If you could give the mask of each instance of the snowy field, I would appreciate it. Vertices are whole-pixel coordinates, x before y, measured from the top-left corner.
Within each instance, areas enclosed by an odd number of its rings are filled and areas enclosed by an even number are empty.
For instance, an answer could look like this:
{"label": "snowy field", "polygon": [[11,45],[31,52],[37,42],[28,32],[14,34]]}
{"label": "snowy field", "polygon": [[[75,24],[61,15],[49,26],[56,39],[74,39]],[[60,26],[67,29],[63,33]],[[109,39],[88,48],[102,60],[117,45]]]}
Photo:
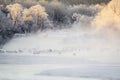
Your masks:
{"label": "snowy field", "polygon": [[[120,80],[118,79],[108,78],[111,77],[119,77],[119,72],[114,67],[108,68],[110,69],[109,71],[107,67],[106,69],[104,68],[103,70],[103,67],[99,68],[94,67],[90,68],[89,69],[84,66],[86,65],[80,65],[74,66],[62,64],[61,65],[59,64],[43,64],[39,65],[1,65],[0,70],[1,70],[0,75],[0,80],[57,80],[55,79],[60,80]],[[111,72],[111,69],[115,71],[113,72]],[[103,75],[101,72],[103,72],[104,71]],[[100,69],[98,70],[95,69]],[[115,73],[117,74],[114,74]],[[105,77],[107,78],[104,78]]]}
{"label": "snowy field", "polygon": [[0,64],[1,62],[0,69],[0,80],[57,80],[55,79],[60,80],[119,80],[120,78],[119,73],[120,75],[120,65],[118,64],[103,64],[97,63],[90,61],[86,61],[77,57],[70,57],[52,56],[41,56],[31,55],[33,56],[27,55],[6,55],[1,54],[0,57]]}

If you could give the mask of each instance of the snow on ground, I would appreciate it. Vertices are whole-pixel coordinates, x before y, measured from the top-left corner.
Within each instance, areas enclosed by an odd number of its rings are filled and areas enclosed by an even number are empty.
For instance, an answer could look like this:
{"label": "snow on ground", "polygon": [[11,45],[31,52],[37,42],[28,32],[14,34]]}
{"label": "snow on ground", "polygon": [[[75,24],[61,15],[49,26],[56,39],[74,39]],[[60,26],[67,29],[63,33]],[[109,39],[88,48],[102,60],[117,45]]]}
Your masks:
{"label": "snow on ground", "polygon": [[[65,66],[57,65],[45,64],[43,65],[11,65],[13,66],[9,65],[1,65],[0,68],[1,72],[0,73],[0,80],[110,80],[106,78],[104,79],[103,77],[102,79],[89,77],[80,77],[78,73],[77,74],[73,74],[77,76],[78,74],[78,77],[69,77],[64,75],[65,74],[67,73],[63,73],[63,75],[65,76],[57,75],[59,76],[54,76],[50,74],[46,74],[42,75],[38,74],[44,72],[46,70],[54,69],[58,69],[58,70],[62,68],[71,67],[67,65],[68,66],[64,65]],[[70,72],[68,75],[71,74]]]}
{"label": "snow on ground", "polygon": [[33,64],[35,65],[27,64],[28,65],[21,64],[17,65],[19,64],[1,64],[0,67],[0,80],[57,80],[55,79],[60,80],[119,80],[120,78],[119,73],[120,75],[120,66],[118,65],[114,66],[106,65],[102,64],[104,65],[88,64],[77,64],[75,65],[71,64],[67,64],[63,62],[62,64],[56,63],[58,64],[49,64],[49,61],[48,64]]}

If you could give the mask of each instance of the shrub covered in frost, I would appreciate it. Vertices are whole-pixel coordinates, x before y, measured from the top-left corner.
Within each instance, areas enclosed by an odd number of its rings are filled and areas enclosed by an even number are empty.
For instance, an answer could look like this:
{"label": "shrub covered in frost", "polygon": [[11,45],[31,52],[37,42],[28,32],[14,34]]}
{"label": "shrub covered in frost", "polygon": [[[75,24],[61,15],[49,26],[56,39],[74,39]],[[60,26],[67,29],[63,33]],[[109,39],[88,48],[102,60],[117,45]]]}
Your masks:
{"label": "shrub covered in frost", "polygon": [[46,11],[49,15],[49,17],[54,23],[55,24],[68,23],[66,22],[70,19],[66,19],[68,18],[68,14],[67,10],[68,10],[67,6],[66,6],[60,2],[59,1],[45,2],[47,1],[39,3],[44,6],[46,9]]}
{"label": "shrub covered in frost", "polygon": [[74,20],[74,23],[77,23],[88,26],[90,23],[90,22],[93,18],[93,17],[85,15],[82,15],[78,13],[73,13],[72,19]]}
{"label": "shrub covered in frost", "polygon": [[85,5],[81,4],[79,5],[69,6],[69,12],[73,14],[74,13],[78,13],[84,15],[90,16],[94,16],[97,12],[103,8],[104,7],[98,4],[96,5]]}

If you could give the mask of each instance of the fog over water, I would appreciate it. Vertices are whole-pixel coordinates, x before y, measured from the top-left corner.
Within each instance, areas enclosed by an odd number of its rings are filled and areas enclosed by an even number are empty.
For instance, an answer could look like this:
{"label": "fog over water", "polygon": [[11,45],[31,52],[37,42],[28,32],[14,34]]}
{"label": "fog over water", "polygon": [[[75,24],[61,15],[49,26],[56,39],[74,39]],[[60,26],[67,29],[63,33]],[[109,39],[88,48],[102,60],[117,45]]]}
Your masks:
{"label": "fog over water", "polygon": [[[116,1],[118,0],[112,0],[109,4],[103,7],[104,6],[94,5],[96,6],[91,6],[87,9],[98,7],[95,10],[97,9],[99,10],[98,13],[93,16],[90,16],[82,14],[75,13],[73,16],[73,19],[75,16],[76,20],[73,24],[69,25],[67,25],[67,27],[72,26],[71,28],[56,29],[51,30],[39,31],[36,33],[29,34],[25,34],[21,35],[22,34],[17,34],[8,42],[4,45],[2,49],[7,53],[12,52],[18,53],[20,52],[25,54],[27,53],[31,54],[36,53],[46,53],[50,51],[53,51],[53,53],[60,53],[66,55],[73,55],[75,54],[79,56],[79,57],[83,57],[87,59],[90,59],[102,62],[109,63],[120,63],[120,39],[119,35],[120,29],[119,31],[120,23],[120,16],[119,14],[120,12],[118,8],[119,8],[119,2]],[[87,6],[82,6],[84,11],[84,9]],[[113,9],[114,6],[114,11]],[[94,12],[94,8],[93,11]]]}

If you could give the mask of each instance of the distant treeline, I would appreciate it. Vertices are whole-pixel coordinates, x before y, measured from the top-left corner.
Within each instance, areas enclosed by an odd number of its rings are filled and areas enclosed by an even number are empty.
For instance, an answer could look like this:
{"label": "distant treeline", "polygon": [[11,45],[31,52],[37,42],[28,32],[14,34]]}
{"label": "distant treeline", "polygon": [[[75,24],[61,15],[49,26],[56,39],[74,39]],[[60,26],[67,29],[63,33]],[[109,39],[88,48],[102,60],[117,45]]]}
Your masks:
{"label": "distant treeline", "polygon": [[105,3],[105,4],[109,2],[110,1],[112,0],[0,0],[0,4],[6,4],[18,2],[26,2],[24,3],[29,2],[30,3],[31,2],[35,2],[48,1],[49,2],[54,1],[58,1],[62,2],[66,4],[74,5],[81,4],[100,4]]}

